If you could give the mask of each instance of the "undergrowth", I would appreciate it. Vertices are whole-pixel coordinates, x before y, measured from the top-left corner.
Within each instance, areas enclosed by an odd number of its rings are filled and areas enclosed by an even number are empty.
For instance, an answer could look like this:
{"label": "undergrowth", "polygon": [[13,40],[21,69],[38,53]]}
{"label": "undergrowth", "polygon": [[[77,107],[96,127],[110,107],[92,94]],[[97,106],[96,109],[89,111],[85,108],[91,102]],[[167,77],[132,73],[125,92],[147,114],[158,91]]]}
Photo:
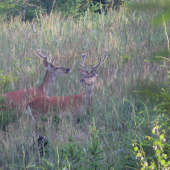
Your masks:
{"label": "undergrowth", "polygon": [[[0,72],[0,85],[2,94],[9,91],[33,87],[36,87],[41,84],[45,70],[43,66],[42,61],[35,53],[36,49],[42,49],[43,52],[50,51],[50,55],[56,55],[56,65],[72,68],[72,73],[59,78],[54,86],[51,96],[60,96],[78,94],[84,92],[84,87],[80,84],[79,79],[76,62],[81,59],[81,53],[87,53],[86,65],[95,65],[98,61],[99,56],[104,56],[104,50],[108,49],[108,59],[98,71],[98,77],[95,86],[95,95],[93,103],[93,112],[89,115],[84,112],[80,116],[80,122],[74,121],[74,113],[67,112],[63,113],[62,119],[58,116],[58,112],[54,111],[42,120],[37,121],[35,126],[28,114],[23,113],[22,116],[10,117],[9,121],[2,121],[3,115],[9,115],[1,109],[0,114],[1,125],[0,134],[0,165],[1,169],[69,169],[133,169],[138,167],[139,162],[135,158],[132,142],[136,133],[142,138],[151,133],[153,127],[158,114],[152,109],[155,105],[154,100],[149,102],[142,96],[132,92],[149,88],[154,92],[159,86],[167,88],[167,84],[163,84],[167,78],[166,71],[166,67],[161,67],[158,63],[153,63],[144,62],[152,52],[161,50],[166,46],[164,30],[162,26],[156,28],[152,26],[151,21],[154,15],[158,13],[159,9],[153,10],[152,13],[148,10],[142,11],[128,10],[124,7],[119,11],[109,10],[106,16],[104,13],[92,15],[87,11],[85,15],[75,20],[70,15],[67,19],[60,13],[51,14],[48,16],[41,16],[32,21],[36,32],[32,28],[29,22],[22,23],[20,17],[16,17],[10,21],[0,20],[0,44],[1,48],[0,59],[0,66],[4,73]],[[40,156],[38,148],[31,149],[39,133],[45,137],[50,142],[48,152],[44,152],[44,156]],[[17,115],[17,111],[8,112]],[[167,27],[168,36],[170,28]],[[166,66],[167,62],[162,64]]]}

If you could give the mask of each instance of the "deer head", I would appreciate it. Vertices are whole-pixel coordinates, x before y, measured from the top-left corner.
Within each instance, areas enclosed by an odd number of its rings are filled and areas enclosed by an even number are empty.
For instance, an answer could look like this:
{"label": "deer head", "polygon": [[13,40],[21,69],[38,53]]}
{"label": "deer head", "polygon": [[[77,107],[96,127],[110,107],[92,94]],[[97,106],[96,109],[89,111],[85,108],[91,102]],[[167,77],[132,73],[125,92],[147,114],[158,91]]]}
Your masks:
{"label": "deer head", "polygon": [[107,57],[107,50],[105,50],[105,56],[103,60],[101,62],[101,56],[98,63],[95,67],[91,66],[91,71],[89,72],[87,68],[84,64],[84,59],[86,55],[87,54],[82,54],[82,62],[81,64],[78,60],[77,63],[84,69],[78,69],[79,73],[84,77],[81,79],[80,78],[80,82],[86,85],[90,85],[94,84],[97,74],[97,68],[99,68],[105,61]]}
{"label": "deer head", "polygon": [[72,71],[71,70],[70,68],[59,67],[53,64],[55,60],[56,56],[55,55],[50,63],[49,58],[49,52],[47,51],[45,56],[41,51],[42,50],[37,49],[36,53],[42,58],[44,59],[43,64],[44,62],[44,65],[50,73],[52,73],[53,76],[60,76],[64,74],[66,74]]}
{"label": "deer head", "polygon": [[107,50],[105,50],[105,56],[103,60],[101,62],[101,58],[100,56],[99,63],[94,67],[91,66],[91,71],[89,72],[87,68],[88,67],[85,67],[84,63],[84,59],[86,55],[87,54],[82,54],[82,63],[81,63],[77,61],[77,63],[84,69],[78,69],[79,73],[84,77],[81,79],[80,80],[81,83],[86,85],[86,97],[85,101],[86,111],[89,112],[89,108],[92,102],[94,95],[94,86],[97,75],[97,68],[99,68],[105,61],[107,57]]}
{"label": "deer head", "polygon": [[39,87],[39,89],[43,90],[46,94],[47,95],[49,95],[50,94],[55,81],[57,77],[62,76],[64,74],[66,74],[72,71],[71,70],[70,68],[59,67],[53,64],[56,57],[53,57],[52,61],[50,63],[49,58],[49,51],[48,53],[47,51],[45,56],[41,51],[42,50],[37,50],[36,52],[40,57],[44,59],[43,64],[44,62],[44,65],[47,69],[46,74],[42,83]]}

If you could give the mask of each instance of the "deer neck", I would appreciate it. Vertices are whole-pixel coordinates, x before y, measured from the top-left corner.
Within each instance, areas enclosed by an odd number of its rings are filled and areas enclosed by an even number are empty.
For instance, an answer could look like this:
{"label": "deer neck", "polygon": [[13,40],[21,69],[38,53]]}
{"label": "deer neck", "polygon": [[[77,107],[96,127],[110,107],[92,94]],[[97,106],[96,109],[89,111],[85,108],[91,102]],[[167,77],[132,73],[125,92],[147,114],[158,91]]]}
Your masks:
{"label": "deer neck", "polygon": [[48,70],[47,69],[43,82],[42,83],[38,88],[44,92],[47,96],[49,96],[53,87],[56,77],[55,75],[54,77],[54,74]]}
{"label": "deer neck", "polygon": [[86,85],[86,96],[85,103],[86,109],[90,109],[89,108],[93,100],[94,94],[94,83],[90,84],[92,85]]}

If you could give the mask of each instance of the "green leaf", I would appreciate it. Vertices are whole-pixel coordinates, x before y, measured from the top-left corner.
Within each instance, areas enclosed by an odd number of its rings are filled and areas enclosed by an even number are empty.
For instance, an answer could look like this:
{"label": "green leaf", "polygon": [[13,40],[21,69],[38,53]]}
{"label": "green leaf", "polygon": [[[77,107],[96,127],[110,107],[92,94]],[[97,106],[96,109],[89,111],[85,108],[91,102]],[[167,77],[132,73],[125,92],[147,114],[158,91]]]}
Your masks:
{"label": "green leaf", "polygon": [[137,151],[138,149],[137,145],[135,148],[134,146],[134,150]]}
{"label": "green leaf", "polygon": [[155,153],[156,155],[160,155],[160,150],[158,149],[156,149]]}
{"label": "green leaf", "polygon": [[[155,134],[155,126],[152,130],[152,133]],[[155,142],[155,141],[154,140],[154,142]]]}
{"label": "green leaf", "polygon": [[31,165],[31,162],[25,167],[26,169],[36,167],[36,165]]}
{"label": "green leaf", "polygon": [[164,139],[164,134],[160,135],[159,137],[161,140]]}
{"label": "green leaf", "polygon": [[165,165],[165,160],[161,160],[161,165]]}
{"label": "green leaf", "polygon": [[9,166],[13,166],[21,168],[22,167],[15,164],[9,164]]}
{"label": "green leaf", "polygon": [[137,153],[137,157],[141,157],[141,153]]}
{"label": "green leaf", "polygon": [[44,159],[42,159],[47,165],[54,168],[54,167],[51,163]]}
{"label": "green leaf", "polygon": [[164,10],[163,16],[164,14],[164,18],[163,20],[162,13],[157,16],[153,19],[153,25],[157,26],[158,25],[162,24],[164,22],[162,21],[169,22],[170,20],[170,11],[168,8],[165,12]]}

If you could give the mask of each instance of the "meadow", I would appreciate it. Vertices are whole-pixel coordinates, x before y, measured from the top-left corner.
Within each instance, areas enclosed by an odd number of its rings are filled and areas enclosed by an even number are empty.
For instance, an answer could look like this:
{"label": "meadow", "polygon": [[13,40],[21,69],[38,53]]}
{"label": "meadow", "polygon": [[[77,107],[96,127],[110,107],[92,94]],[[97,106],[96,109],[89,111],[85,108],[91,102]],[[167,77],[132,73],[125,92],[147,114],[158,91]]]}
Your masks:
{"label": "meadow", "polygon": [[[88,66],[97,64],[100,56],[103,58],[107,48],[108,52],[108,57],[106,61],[98,70],[98,76],[95,87],[95,95],[92,107],[92,111],[89,115],[84,111],[80,116],[78,123],[74,114],[66,111],[61,118],[55,110],[34,125],[30,116],[24,112],[22,116],[18,116],[17,111],[0,111],[1,116],[0,129],[0,169],[87,169],[113,169],[118,170],[138,168],[137,161],[133,152],[132,141],[137,138],[136,133],[141,140],[151,131],[157,116],[155,112],[151,111],[155,103],[134,92],[147,89],[155,91],[160,87],[166,86],[164,83],[166,79],[166,68],[161,67],[159,63],[152,63],[146,62],[154,51],[162,50],[167,44],[163,26],[155,27],[151,24],[152,18],[159,11],[155,10],[137,11],[123,8],[119,11],[109,10],[107,14],[92,14],[87,11],[85,15],[75,20],[72,16],[65,18],[61,13],[56,12],[47,16],[38,16],[31,22],[22,23],[20,17],[11,18],[11,21],[0,20],[0,84],[1,94],[11,91],[32,87],[36,87],[41,84],[45,71],[42,59],[40,59],[36,53],[36,49],[42,49],[42,52],[49,51],[51,55],[57,55],[55,65],[72,68],[72,72],[68,74],[58,78],[54,86],[51,96],[63,96],[83,93],[86,89],[79,81],[81,77],[78,72],[77,60],[80,61],[82,53],[88,53],[84,63]],[[44,152],[44,156],[40,156],[38,150],[30,149],[38,135],[46,136],[50,144],[48,154]],[[91,150],[95,148],[95,144],[98,147],[96,155]],[[4,116],[9,114],[13,114],[7,118],[8,120]],[[32,29],[31,24],[35,27],[36,32]],[[167,26],[167,33],[170,29]]]}

